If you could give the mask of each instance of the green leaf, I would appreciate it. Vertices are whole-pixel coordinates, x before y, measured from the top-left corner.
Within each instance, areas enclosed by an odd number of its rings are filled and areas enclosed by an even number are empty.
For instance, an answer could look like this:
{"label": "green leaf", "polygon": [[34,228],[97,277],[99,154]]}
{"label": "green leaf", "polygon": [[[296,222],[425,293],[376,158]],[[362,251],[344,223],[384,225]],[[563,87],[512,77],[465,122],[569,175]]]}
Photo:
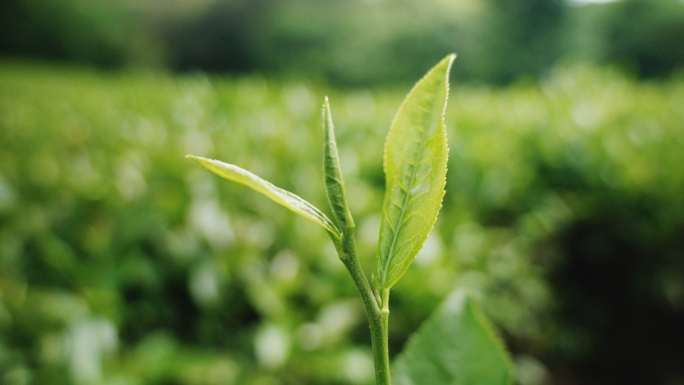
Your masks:
{"label": "green leaf", "polygon": [[340,165],[334,130],[328,98],[326,96],[323,107],[323,126],[325,139],[324,142],[324,156],[323,160],[324,170],[324,182],[327,196],[334,216],[341,231],[347,236],[355,227],[351,213],[349,209],[343,177]]}
{"label": "green leaf", "polygon": [[444,194],[448,151],[444,117],[448,93],[448,75],[455,55],[449,55],[428,72],[414,87],[403,102],[392,123],[385,142],[384,168],[386,179],[386,189],[377,255],[377,276],[381,286],[380,290],[387,289],[394,285],[405,272],[423,245],[436,220]]}
{"label": "green leaf", "polygon": [[305,200],[294,194],[278,187],[246,170],[234,165],[211,159],[189,155],[186,157],[197,162],[205,168],[226,179],[245,185],[266,196],[275,202],[316,223],[324,228],[338,240],[340,237],[340,232],[327,216],[314,206]]}
{"label": "green leaf", "polygon": [[482,312],[462,290],[457,290],[451,294],[408,341],[403,351],[395,360],[392,372],[392,385],[506,385],[512,382],[512,368],[507,354],[500,340],[494,333]]}

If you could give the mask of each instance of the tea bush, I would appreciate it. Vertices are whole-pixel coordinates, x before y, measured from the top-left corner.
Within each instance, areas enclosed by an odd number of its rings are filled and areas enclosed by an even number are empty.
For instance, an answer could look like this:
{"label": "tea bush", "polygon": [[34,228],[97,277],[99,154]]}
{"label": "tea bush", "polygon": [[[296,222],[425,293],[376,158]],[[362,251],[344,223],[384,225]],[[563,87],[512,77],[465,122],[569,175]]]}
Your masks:
{"label": "tea bush", "polygon": [[[335,90],[320,84],[287,82],[259,77],[231,78],[95,72],[7,61],[0,63],[0,372],[4,383],[239,384],[369,384],[374,380],[367,328],[355,289],[322,230],[248,190],[220,182],[182,157],[188,153],[223,159],[248,169],[322,207],[326,206],[319,166],[322,140],[319,103],[327,93],[333,105],[340,151],[351,208],[357,223],[359,257],[367,271],[372,271],[384,186],[380,149],[389,123],[407,89]],[[446,119],[451,149],[444,207],[423,252],[393,291],[390,354],[398,353],[407,337],[452,288],[463,287],[481,299],[485,311],[503,333],[515,356],[521,383],[539,385],[548,374],[585,384],[608,383],[627,375],[649,384],[682,379],[679,321],[684,318],[684,248],[680,235],[684,225],[684,82],[637,83],[611,70],[577,66],[560,68],[539,85],[522,83],[501,90],[453,85]],[[598,370],[637,360],[641,362],[594,378]]]}

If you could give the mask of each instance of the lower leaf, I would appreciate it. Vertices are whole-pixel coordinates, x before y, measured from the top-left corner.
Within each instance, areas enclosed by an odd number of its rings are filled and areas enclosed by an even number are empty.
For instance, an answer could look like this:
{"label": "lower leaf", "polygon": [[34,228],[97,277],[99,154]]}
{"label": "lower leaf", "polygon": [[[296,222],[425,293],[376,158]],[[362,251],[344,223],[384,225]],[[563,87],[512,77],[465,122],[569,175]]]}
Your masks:
{"label": "lower leaf", "polygon": [[512,379],[512,369],[508,355],[501,341],[494,333],[482,312],[461,289],[452,293],[444,302],[423,324],[420,328],[408,341],[403,351],[394,362],[392,374],[392,384],[399,385],[509,385]]}

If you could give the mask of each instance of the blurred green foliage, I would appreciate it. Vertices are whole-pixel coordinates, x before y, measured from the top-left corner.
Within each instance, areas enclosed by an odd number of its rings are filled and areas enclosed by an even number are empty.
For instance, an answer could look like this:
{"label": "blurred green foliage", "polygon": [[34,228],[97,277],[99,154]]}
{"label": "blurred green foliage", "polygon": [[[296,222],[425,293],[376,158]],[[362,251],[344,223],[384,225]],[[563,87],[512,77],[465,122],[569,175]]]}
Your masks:
{"label": "blurred green foliage", "polygon": [[483,37],[476,44],[485,44],[486,48],[481,50],[477,67],[477,78],[493,83],[506,84],[522,77],[538,77],[550,70],[558,59],[567,54],[566,21],[569,11],[565,0],[489,0],[487,9],[479,34]]}
{"label": "blurred green foliage", "polygon": [[5,0],[0,6],[0,52],[7,54],[30,56],[43,58],[74,61],[104,67],[117,67],[123,65],[131,53],[129,49],[134,46],[130,41],[135,37],[139,39],[144,38],[134,26],[132,12],[119,2],[66,0],[57,2],[48,0]]}
{"label": "blurred green foliage", "polygon": [[453,72],[455,79],[492,84],[506,84],[521,78],[545,78],[560,59],[577,57],[597,63],[619,64],[642,77],[665,76],[684,67],[684,3],[679,0],[622,0],[609,3],[580,6],[569,0],[274,0],[64,0],[6,0],[0,3],[0,56],[26,56],[77,62],[108,68],[125,66],[163,68],[181,72],[202,71],[240,73],[260,73],[306,79],[324,79],[326,83],[347,86],[364,86],[399,83],[411,84],[448,51],[459,54]]}
{"label": "blurred green foliage", "polygon": [[[372,271],[383,195],[382,144],[391,119],[406,89],[336,90],[317,84],[251,77],[223,78],[198,75],[180,77],[134,72],[104,74],[71,67],[55,68],[20,62],[0,61],[0,384],[372,384],[373,374],[368,332],[354,287],[323,230],[246,189],[220,180],[182,157],[188,153],[223,159],[246,168],[322,207],[326,207],[321,177],[322,137],[320,107],[325,93],[330,96],[350,204],[357,223],[359,253],[367,272]],[[676,383],[684,377],[681,322],[684,318],[684,166],[684,80],[675,78],[668,83],[638,83],[614,71],[579,66],[558,69],[543,84],[521,83],[503,90],[453,85],[447,119],[451,149],[446,196],[437,225],[414,264],[393,291],[390,348],[393,355],[447,293],[460,286],[481,298],[485,312],[499,326],[516,358],[521,384],[540,385],[552,372],[558,381],[587,384]]]}
{"label": "blurred green foliage", "polygon": [[677,0],[622,0],[606,4],[581,7],[575,9],[570,18],[569,25],[574,34],[569,51],[575,56],[601,63],[612,63],[642,78],[664,77],[684,68],[684,2]]}

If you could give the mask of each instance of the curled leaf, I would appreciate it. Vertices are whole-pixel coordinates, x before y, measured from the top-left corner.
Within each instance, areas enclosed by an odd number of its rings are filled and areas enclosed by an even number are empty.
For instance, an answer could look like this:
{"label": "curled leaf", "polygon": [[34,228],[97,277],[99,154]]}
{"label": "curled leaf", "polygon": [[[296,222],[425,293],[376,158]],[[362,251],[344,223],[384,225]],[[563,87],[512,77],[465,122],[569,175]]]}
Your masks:
{"label": "curled leaf", "polygon": [[330,220],[330,219],[317,208],[302,198],[290,192],[280,188],[246,170],[234,165],[211,159],[189,155],[186,155],[187,158],[195,161],[210,171],[226,179],[245,185],[262,194],[279,204],[323,227],[333,236],[338,240],[340,237],[340,231]]}
{"label": "curled leaf", "polygon": [[324,164],[324,181],[326,193],[334,216],[341,231],[346,235],[348,231],[352,231],[355,226],[348,204],[344,182],[340,164],[330,107],[327,96],[324,102],[323,109],[324,149],[323,166]]}

